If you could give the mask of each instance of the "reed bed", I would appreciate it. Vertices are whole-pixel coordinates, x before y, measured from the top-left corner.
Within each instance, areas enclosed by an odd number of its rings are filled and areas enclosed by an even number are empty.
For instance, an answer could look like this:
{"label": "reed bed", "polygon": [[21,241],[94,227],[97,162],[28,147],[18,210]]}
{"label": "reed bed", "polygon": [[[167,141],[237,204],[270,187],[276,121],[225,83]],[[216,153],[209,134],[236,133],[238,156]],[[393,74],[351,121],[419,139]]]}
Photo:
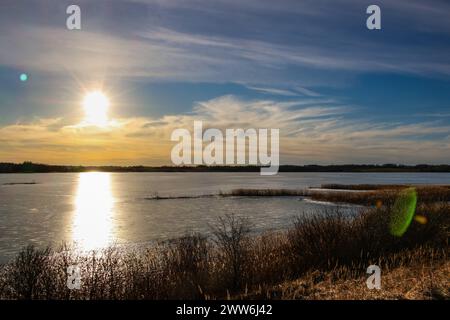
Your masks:
{"label": "reed bed", "polygon": [[[414,188],[417,195],[418,202],[427,203],[450,202],[450,186],[422,186],[400,185],[344,185],[335,184],[331,185],[322,185],[322,189],[235,189],[227,193],[221,193],[222,196],[268,197],[292,196],[309,197],[314,200],[338,203],[345,203],[369,206],[383,206],[381,205],[391,206],[403,191],[407,189]],[[351,190],[346,193],[345,190]]]}
{"label": "reed bed", "polygon": [[308,190],[300,189],[235,189],[230,192],[223,192],[219,195],[226,196],[231,196],[254,197],[267,197],[271,196],[275,197],[286,196],[307,196],[311,194]]}
{"label": "reed bed", "polygon": [[319,191],[310,193],[311,198],[318,201],[325,201],[339,203],[346,203],[370,206],[392,206],[404,190],[413,188],[417,195],[417,201],[421,203],[445,203],[450,202],[450,188],[446,186],[418,186],[414,187],[406,186],[402,188],[392,189],[383,189],[383,188],[372,191],[357,192],[353,191],[349,192],[341,191],[337,192],[329,191]]}
{"label": "reed bed", "polygon": [[411,187],[429,187],[427,188],[433,187],[450,188],[450,185],[419,185],[397,184],[322,184],[321,187],[323,189],[349,190],[394,190],[403,189]]}

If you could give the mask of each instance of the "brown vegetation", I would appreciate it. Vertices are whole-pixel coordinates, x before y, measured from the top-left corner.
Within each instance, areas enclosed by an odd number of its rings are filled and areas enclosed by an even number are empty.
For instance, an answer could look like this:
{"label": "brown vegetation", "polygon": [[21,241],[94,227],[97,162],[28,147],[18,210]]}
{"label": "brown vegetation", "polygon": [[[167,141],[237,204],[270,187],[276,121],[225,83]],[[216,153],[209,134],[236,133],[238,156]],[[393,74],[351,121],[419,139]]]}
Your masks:
{"label": "brown vegetation", "polygon": [[430,186],[392,185],[351,185],[330,184],[326,185],[322,185],[322,189],[235,189],[228,193],[222,193],[221,196],[239,196],[256,197],[279,196],[292,196],[309,197],[314,200],[338,203],[345,203],[379,207],[383,205],[390,206],[394,203],[403,190],[410,188],[414,188],[417,194],[417,198],[418,202],[423,203],[450,202],[450,186]]}
{"label": "brown vegetation", "polygon": [[[0,268],[0,299],[180,299],[251,298],[255,297],[296,299],[305,298],[440,298],[448,298],[448,242],[450,215],[450,205],[446,203],[419,202],[416,214],[423,218],[414,220],[402,237],[391,236],[389,229],[392,213],[389,206],[367,209],[354,217],[348,216],[336,209],[323,213],[319,212],[307,218],[297,219],[288,231],[251,235],[248,222],[236,216],[225,216],[213,229],[213,236],[190,235],[143,249],[127,250],[114,247],[84,255],[64,246],[55,250],[47,249],[41,250],[31,247],[24,249],[12,262]],[[371,264],[376,264],[382,267],[385,290],[394,290],[392,294],[382,290],[377,294],[364,289],[366,268]],[[82,285],[80,290],[68,290],[66,269],[69,265],[79,265],[82,273],[81,277]],[[409,267],[418,270],[415,274],[426,271],[425,283],[411,287],[412,283],[406,279]],[[403,288],[393,289],[393,276],[401,275],[398,285]],[[437,270],[439,275],[430,280],[430,273]]]}
{"label": "brown vegetation", "polygon": [[318,201],[324,201],[340,203],[347,203],[371,206],[391,206],[402,191],[408,188],[414,188],[417,194],[417,201],[421,203],[427,203],[450,202],[450,187],[446,186],[404,186],[400,188],[389,189],[389,185],[387,190],[386,188],[373,189],[373,191],[369,191],[357,192],[353,191],[349,192],[341,191],[337,192],[331,191],[319,191],[310,193],[311,198]]}

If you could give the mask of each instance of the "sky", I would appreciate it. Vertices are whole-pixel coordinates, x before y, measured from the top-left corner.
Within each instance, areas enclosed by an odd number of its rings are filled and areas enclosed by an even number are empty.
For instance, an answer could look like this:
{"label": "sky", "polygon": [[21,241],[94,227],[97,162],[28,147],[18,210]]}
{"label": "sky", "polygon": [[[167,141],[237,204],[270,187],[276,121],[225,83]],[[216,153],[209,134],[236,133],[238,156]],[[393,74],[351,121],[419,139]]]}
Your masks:
{"label": "sky", "polygon": [[[202,120],[206,128],[276,128],[280,130],[280,164],[327,164],[360,163],[449,164],[450,153],[450,2],[434,0],[365,1],[361,0],[285,0],[281,1],[265,0],[120,0],[71,1],[59,0],[2,0],[0,4],[0,163],[29,161],[53,164],[86,165],[170,165],[171,133],[176,128],[192,129],[194,120]],[[83,125],[84,113],[82,103],[84,96],[92,90],[102,90],[110,100],[109,126]],[[81,7],[81,30],[68,30],[66,8],[73,3]],[[381,30],[368,30],[366,8],[375,3],[381,8]],[[19,80],[22,73],[28,74],[28,81]]]}

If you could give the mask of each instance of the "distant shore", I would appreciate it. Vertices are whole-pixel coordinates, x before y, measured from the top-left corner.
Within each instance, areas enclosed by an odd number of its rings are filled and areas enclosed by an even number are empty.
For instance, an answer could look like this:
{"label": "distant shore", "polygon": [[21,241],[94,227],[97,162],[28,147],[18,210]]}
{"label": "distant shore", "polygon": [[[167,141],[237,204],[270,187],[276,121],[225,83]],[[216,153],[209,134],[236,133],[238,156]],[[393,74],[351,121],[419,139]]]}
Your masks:
{"label": "distant shore", "polygon": [[[0,173],[47,173],[88,172],[92,171],[109,172],[260,172],[260,166],[206,166],[202,165],[198,166],[144,166],[140,165],[134,166],[90,166],[56,165],[42,164],[30,162],[16,163],[0,163]],[[279,172],[359,172],[363,173],[380,172],[425,172],[429,173],[434,172],[450,172],[450,164],[433,165],[425,164],[412,165],[394,164],[352,164],[318,165],[312,164],[310,165],[280,165]]]}

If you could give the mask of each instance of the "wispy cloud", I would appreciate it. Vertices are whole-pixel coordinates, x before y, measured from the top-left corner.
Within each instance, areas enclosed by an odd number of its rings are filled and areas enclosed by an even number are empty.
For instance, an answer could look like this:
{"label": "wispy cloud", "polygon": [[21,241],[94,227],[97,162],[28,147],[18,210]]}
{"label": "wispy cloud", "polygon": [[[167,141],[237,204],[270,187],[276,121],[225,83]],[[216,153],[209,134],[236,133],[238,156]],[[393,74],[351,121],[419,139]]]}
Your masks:
{"label": "wispy cloud", "polygon": [[170,164],[170,151],[173,145],[170,139],[171,131],[177,128],[186,128],[192,130],[194,120],[203,120],[205,127],[224,128],[279,128],[281,137],[281,162],[286,163],[368,163],[391,162],[411,163],[426,162],[434,163],[445,162],[450,156],[450,128],[438,121],[413,123],[375,123],[361,118],[357,122],[348,120],[345,116],[352,110],[348,107],[338,107],[328,104],[304,105],[304,101],[244,100],[228,94],[211,100],[197,103],[190,114],[176,115],[167,115],[160,118],[140,118],[116,119],[117,125],[109,128],[83,127],[71,125],[59,125],[62,119],[43,119],[28,123],[18,123],[0,128],[1,151],[6,157],[2,161],[20,161],[27,160],[79,164]]}
{"label": "wispy cloud", "polygon": [[450,117],[450,112],[431,112],[427,113],[418,113],[414,114],[414,116],[419,117],[426,117],[439,118],[443,118]]}
{"label": "wispy cloud", "polygon": [[267,94],[285,96],[299,96],[299,94],[293,91],[284,89],[272,88],[265,88],[261,87],[247,86],[247,88],[253,90]]}
{"label": "wispy cloud", "polygon": [[306,96],[314,97],[318,97],[322,95],[318,93],[309,89],[302,87],[297,86],[296,88],[295,86],[295,90]]}
{"label": "wispy cloud", "polygon": [[[406,37],[413,38],[411,32],[443,34],[450,23],[442,13],[448,5],[437,0],[431,4],[415,1],[404,3],[383,2],[384,10],[395,17],[404,12],[401,20],[389,21],[389,37],[380,37],[367,34],[363,21],[365,13],[359,1],[346,0],[331,4],[320,1],[289,1],[275,4],[270,1],[220,1],[212,3],[201,1],[174,2],[170,1],[110,1],[110,7],[133,7],[138,3],[147,5],[149,11],[154,10],[155,17],[147,18],[135,10],[135,18],[144,23],[138,27],[130,22],[131,17],[125,21],[120,15],[120,10],[112,10],[104,16],[105,26],[92,23],[93,15],[86,14],[84,29],[79,32],[71,32],[65,29],[64,24],[51,20],[47,24],[26,18],[35,15],[34,6],[17,5],[18,20],[9,19],[5,9],[0,15],[3,20],[0,35],[0,42],[8,45],[0,50],[0,65],[27,68],[63,73],[68,69],[79,74],[97,72],[111,76],[159,80],[260,83],[257,88],[275,88],[274,83],[307,86],[313,78],[317,85],[330,82],[330,72],[337,71],[346,73],[387,72],[446,76],[450,75],[449,45],[441,42],[432,41],[433,37],[417,34],[423,42],[403,41]],[[414,18],[419,11],[420,25],[428,31],[414,29],[418,23],[404,25],[399,22],[412,19],[408,13],[414,13]],[[303,70],[294,76],[290,73],[294,67]],[[310,95],[314,93],[300,88],[299,93]],[[89,12],[89,4],[80,3]],[[312,78],[312,69],[317,71]],[[241,12],[238,18],[234,12]]]}
{"label": "wispy cloud", "polygon": [[309,89],[303,87],[297,86],[296,86],[292,89],[285,89],[266,87],[262,87],[247,85],[246,87],[249,89],[260,92],[265,94],[281,96],[294,97],[302,96],[315,97],[319,97],[322,95],[321,94]]}

